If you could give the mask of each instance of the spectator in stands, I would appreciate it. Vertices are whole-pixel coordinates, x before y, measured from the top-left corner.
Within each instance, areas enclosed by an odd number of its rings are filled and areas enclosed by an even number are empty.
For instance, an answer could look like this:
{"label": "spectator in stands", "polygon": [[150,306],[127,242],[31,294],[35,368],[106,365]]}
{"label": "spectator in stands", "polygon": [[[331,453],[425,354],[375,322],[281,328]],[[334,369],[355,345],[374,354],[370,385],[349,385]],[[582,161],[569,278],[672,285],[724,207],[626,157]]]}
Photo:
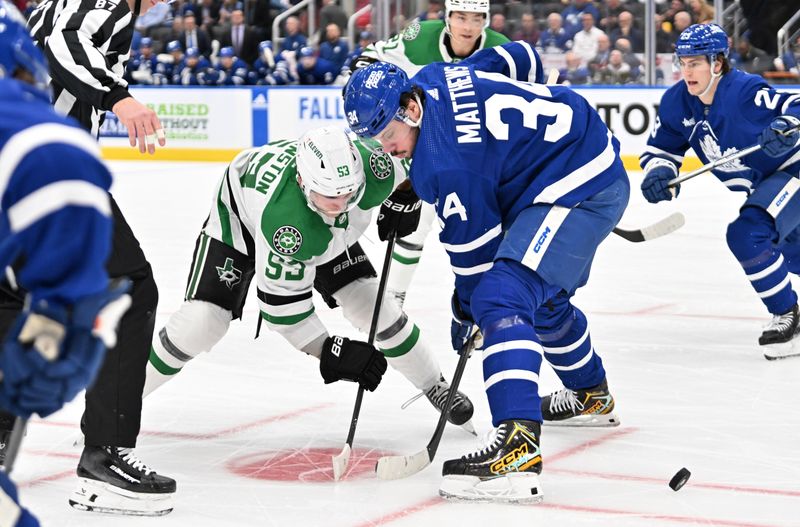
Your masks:
{"label": "spectator in stands", "polygon": [[605,0],[602,4],[600,8],[601,17],[598,23],[598,27],[608,34],[618,26],[618,17],[620,13],[626,10],[626,7],[622,5],[622,0]]}
{"label": "spectator in stands", "polygon": [[548,15],[547,20],[548,28],[542,33],[537,47],[544,53],[562,52],[566,51],[572,47],[572,39],[562,25],[563,20],[561,14],[553,12]]}
{"label": "spectator in stands", "polygon": [[325,40],[319,45],[319,57],[331,62],[341,69],[345,62],[349,54],[349,46],[346,39],[341,38],[341,31],[339,27],[336,23],[330,22],[325,29]]}
{"label": "spectator in stands", "polygon": [[510,40],[510,35],[508,29],[505,15],[501,13],[495,13],[491,15],[489,28],[501,34]]}
{"label": "spectator in stands", "polygon": [[215,68],[218,74],[216,81],[216,85],[239,86],[247,84],[249,66],[242,60],[235,56],[234,48],[228,46],[220,49],[219,54],[219,62]]}
{"label": "spectator in stands", "polygon": [[572,51],[565,52],[566,67],[560,69],[558,80],[559,84],[563,84],[568,86],[573,85],[581,85],[588,84],[591,76],[589,69],[581,64],[581,59],[577,54]]}
{"label": "spectator in stands", "polygon": [[349,77],[350,67],[353,60],[360,56],[365,48],[376,41],[375,35],[368,31],[362,31],[359,35],[359,40],[354,50],[349,54],[342,67],[341,74]]}
{"label": "spectator in stands", "polygon": [[[676,14],[682,11],[687,11],[687,6],[683,0],[670,0],[668,7],[666,3],[661,6],[667,6],[661,8],[657,4],[657,10],[660,12],[655,15],[655,20],[657,24],[661,24],[662,22],[667,21],[672,23]],[[673,40],[677,40],[677,38]]]}
{"label": "spectator in stands", "polygon": [[338,5],[337,0],[323,0],[323,6],[319,14],[320,40],[324,38],[323,30],[327,32],[327,27],[332,23],[338,26],[340,35],[344,33],[347,28],[348,16],[342,7]]}
{"label": "spectator in stands", "polygon": [[571,4],[561,12],[563,20],[563,26],[570,38],[583,29],[582,16],[585,12],[592,15],[594,21],[600,20],[600,13],[593,3],[588,0],[572,0]]}
{"label": "spectator in stands", "polygon": [[153,37],[150,33],[151,29],[158,27],[169,27],[172,23],[173,16],[170,6],[166,3],[158,3],[151,8],[145,13],[137,18],[134,26],[136,31],[140,32],[144,36]]}
{"label": "spectator in stands", "polygon": [[427,10],[419,14],[416,18],[420,21],[431,20],[444,19],[445,13],[443,8],[443,4],[442,0],[430,0],[428,6]]}
{"label": "spectator in stands", "polygon": [[202,0],[196,11],[196,15],[199,19],[200,27],[210,35],[213,28],[215,26],[219,23],[220,14],[221,0]]}
{"label": "spectator in stands", "polygon": [[513,34],[513,38],[510,40],[519,41],[523,41],[533,46],[539,41],[541,35],[535,18],[533,14],[529,12],[526,12],[521,15],[519,29]]}
{"label": "spectator in stands", "polygon": [[184,30],[178,39],[184,49],[196,48],[200,54],[207,57],[211,51],[211,40],[207,32],[201,28],[197,27],[196,19],[192,11],[185,11],[193,14],[185,16],[183,22]]}
{"label": "spectator in stands", "polygon": [[625,38],[618,38],[615,44],[614,48],[622,53],[623,61],[629,65],[631,69],[631,78],[632,82],[638,82],[638,81],[642,74],[642,62],[639,58],[633,51],[629,40]]}
{"label": "spectator in stands", "polygon": [[272,41],[266,40],[259,43],[259,57],[254,63],[252,67],[248,72],[248,83],[252,85],[275,85],[277,82],[273,75],[276,62],[272,47]]}
{"label": "spectator in stands", "polygon": [[593,15],[588,11],[581,14],[582,30],[576,33],[573,38],[573,45],[572,49],[581,60],[581,63],[585,65],[595,57],[599,48],[598,39],[605,33],[594,25],[595,19]]}
{"label": "spectator in stands", "polygon": [[613,50],[610,54],[608,64],[596,73],[593,80],[595,84],[604,84],[608,85],[621,84],[629,84],[631,80],[630,66],[624,62],[622,54],[619,50]]}
{"label": "spectator in stands", "polygon": [[731,52],[729,59],[733,66],[748,73],[758,74],[760,75],[773,68],[773,59],[764,51],[751,45],[748,34],[746,33],[740,37],[736,46],[735,51]]}
{"label": "spectator in stands", "polygon": [[615,44],[618,39],[623,38],[627,39],[630,43],[634,52],[640,53],[644,51],[644,38],[640,30],[634,27],[634,18],[632,13],[628,11],[622,11],[618,17],[618,27],[609,34],[612,44]]}
{"label": "spectator in stands", "polygon": [[714,8],[707,3],[706,0],[689,0],[688,3],[694,22],[700,24],[705,24],[713,22],[715,17]]}
{"label": "spectator in stands", "polygon": [[261,40],[253,29],[245,25],[244,12],[240,9],[236,9],[231,13],[230,22],[231,20],[230,28],[224,32],[220,43],[224,47],[228,46],[233,47],[236,56],[250,64],[256,60],[258,56],[258,44]]}
{"label": "spectator in stands", "polygon": [[222,4],[219,11],[219,25],[226,25],[230,23],[230,19],[234,10],[238,9],[242,9],[242,4],[237,0],[222,0]]}
{"label": "spectator in stands", "polygon": [[789,48],[780,58],[780,60],[776,60],[776,69],[779,71],[788,71],[796,74],[800,74],[800,35]]}
{"label": "spectator in stands", "polygon": [[285,36],[281,46],[281,53],[286,52],[294,53],[306,46],[307,40],[300,30],[300,20],[295,16],[289,16],[285,22]]}
{"label": "spectator in stands", "polygon": [[610,53],[612,49],[610,39],[605,33],[598,38],[598,50],[594,58],[587,65],[590,71],[592,78],[594,78],[598,72],[608,64]]}
{"label": "spectator in stands", "polygon": [[340,71],[339,67],[327,60],[317,57],[313,48],[307,46],[300,49],[298,53],[297,73],[298,83],[302,85],[327,85],[333,83]]}
{"label": "spectator in stands", "polygon": [[172,30],[168,41],[179,40],[184,32],[184,21],[183,17],[179,15],[175,15],[172,20]]}

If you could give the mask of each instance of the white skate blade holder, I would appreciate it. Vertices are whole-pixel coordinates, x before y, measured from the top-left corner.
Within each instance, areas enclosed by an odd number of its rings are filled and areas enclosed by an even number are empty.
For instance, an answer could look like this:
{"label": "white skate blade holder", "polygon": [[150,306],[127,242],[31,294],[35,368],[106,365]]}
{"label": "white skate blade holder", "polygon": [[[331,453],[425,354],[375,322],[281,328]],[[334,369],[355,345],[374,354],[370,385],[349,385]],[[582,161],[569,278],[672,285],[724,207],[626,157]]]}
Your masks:
{"label": "white skate blade holder", "polygon": [[620,421],[614,412],[608,414],[598,415],[594,414],[590,415],[581,415],[558,421],[554,421],[544,420],[543,426],[554,427],[615,427],[620,425]]}
{"label": "white skate blade holder", "polygon": [[483,481],[476,476],[460,475],[449,475],[444,477],[438,493],[446,499],[451,499],[482,503],[498,502],[502,503],[531,504],[540,503],[543,499],[543,494],[538,473],[512,473]]}
{"label": "white skate blade holder", "polygon": [[764,357],[769,361],[788,358],[796,356],[800,356],[800,336],[796,336],[791,341],[783,343],[771,344],[761,346],[763,350]]}
{"label": "white skate blade holder", "polygon": [[129,491],[98,481],[86,478],[79,478],[79,486],[69,499],[69,505],[78,510],[118,515],[143,516],[164,516],[173,510],[173,501],[174,493],[140,493]]}

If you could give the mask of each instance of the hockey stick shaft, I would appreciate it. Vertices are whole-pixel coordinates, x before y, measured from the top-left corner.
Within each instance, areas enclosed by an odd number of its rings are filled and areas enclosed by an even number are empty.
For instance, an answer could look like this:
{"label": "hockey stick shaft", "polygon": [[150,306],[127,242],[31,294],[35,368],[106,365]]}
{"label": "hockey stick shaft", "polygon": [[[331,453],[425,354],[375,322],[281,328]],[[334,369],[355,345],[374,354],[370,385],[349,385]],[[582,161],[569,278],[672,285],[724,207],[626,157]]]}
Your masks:
{"label": "hockey stick shaft", "polygon": [[11,433],[8,439],[8,443],[6,449],[5,458],[3,462],[3,469],[6,474],[10,474],[12,471],[24,436],[27,423],[27,419],[22,417],[16,417]]}
{"label": "hockey stick shaft", "polygon": [[[388,281],[388,277],[391,265],[392,255],[396,236],[394,232],[391,232],[388,238],[386,251],[371,322],[368,338],[368,344],[373,345],[376,336],[379,318],[385,292]],[[334,479],[338,481],[344,474],[352,447],[362,404],[364,392],[364,388],[359,385],[352,415],[348,434],[345,445],[341,453],[332,459],[334,475]]]}

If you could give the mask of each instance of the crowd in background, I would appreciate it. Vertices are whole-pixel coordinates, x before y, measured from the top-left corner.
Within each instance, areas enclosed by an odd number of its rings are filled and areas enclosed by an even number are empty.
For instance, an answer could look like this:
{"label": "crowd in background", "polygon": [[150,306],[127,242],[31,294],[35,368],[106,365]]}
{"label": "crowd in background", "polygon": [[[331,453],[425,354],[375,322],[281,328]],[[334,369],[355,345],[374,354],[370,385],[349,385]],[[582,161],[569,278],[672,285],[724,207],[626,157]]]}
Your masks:
{"label": "crowd in background", "polygon": [[[138,20],[126,77],[130,84],[175,85],[321,85],[334,83],[366,45],[376,41],[368,15],[357,20],[355,45],[352,50],[346,35],[349,14],[333,0],[319,0],[319,33],[308,35],[306,14],[285,17],[280,26],[280,44],[273,50],[272,26],[273,18],[300,0],[248,0],[246,5],[240,0],[178,0],[172,4],[160,3]],[[559,70],[559,82],[572,85],[599,84],[637,84],[643,80],[644,22],[644,4],[637,0],[575,0],[547,1],[493,0],[489,28],[512,39],[530,43],[545,57],[555,57]],[[655,21],[657,54],[670,54],[681,31],[693,23],[706,23],[714,20],[714,8],[704,0],[657,0]],[[784,79],[800,80],[800,37],[783,56],[773,55],[751,44],[747,31],[731,44],[730,62],[736,67],[749,73],[784,72]],[[401,15],[394,15],[395,27],[402,28],[414,22],[444,17],[443,0],[430,0],[427,9],[409,21]],[[36,1],[15,0],[23,10],[32,11]],[[656,71],[656,83],[664,84],[663,68]],[[356,10],[369,0],[356,0]]]}

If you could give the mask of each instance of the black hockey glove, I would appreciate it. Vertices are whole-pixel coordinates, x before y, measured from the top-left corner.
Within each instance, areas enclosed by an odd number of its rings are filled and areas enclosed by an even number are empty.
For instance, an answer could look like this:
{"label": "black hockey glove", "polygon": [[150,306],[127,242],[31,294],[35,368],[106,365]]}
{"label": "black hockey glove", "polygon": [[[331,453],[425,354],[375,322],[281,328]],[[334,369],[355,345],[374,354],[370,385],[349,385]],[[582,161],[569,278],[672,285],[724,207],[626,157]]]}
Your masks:
{"label": "black hockey glove", "polygon": [[369,391],[375,390],[387,368],[387,361],[381,352],[366,342],[352,340],[337,336],[333,336],[326,339],[323,345],[320,363],[320,371],[326,385],[341,380],[357,382],[365,389]]}
{"label": "black hockey glove", "polygon": [[393,231],[398,238],[402,238],[411,234],[417,229],[420,220],[421,202],[412,188],[402,189],[398,187],[382,203],[377,220],[378,234],[381,241],[387,241]]}

